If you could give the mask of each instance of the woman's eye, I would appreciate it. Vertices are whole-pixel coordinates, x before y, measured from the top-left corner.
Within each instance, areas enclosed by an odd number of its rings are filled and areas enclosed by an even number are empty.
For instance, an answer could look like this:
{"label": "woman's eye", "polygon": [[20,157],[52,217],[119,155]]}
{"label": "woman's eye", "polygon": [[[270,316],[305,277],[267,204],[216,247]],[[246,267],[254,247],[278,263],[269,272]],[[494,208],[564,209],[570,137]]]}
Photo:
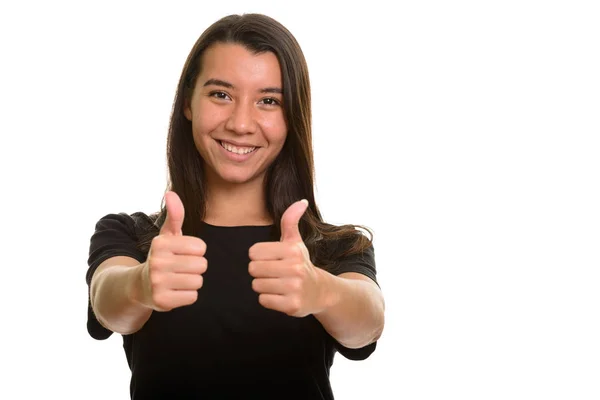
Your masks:
{"label": "woman's eye", "polygon": [[270,106],[273,105],[280,105],[280,103],[277,99],[273,98],[266,98],[261,100],[262,103]]}
{"label": "woman's eye", "polygon": [[216,92],[211,92],[210,95],[212,97],[216,97],[214,98],[225,100],[229,99],[229,96],[224,92],[218,91],[214,91]]}

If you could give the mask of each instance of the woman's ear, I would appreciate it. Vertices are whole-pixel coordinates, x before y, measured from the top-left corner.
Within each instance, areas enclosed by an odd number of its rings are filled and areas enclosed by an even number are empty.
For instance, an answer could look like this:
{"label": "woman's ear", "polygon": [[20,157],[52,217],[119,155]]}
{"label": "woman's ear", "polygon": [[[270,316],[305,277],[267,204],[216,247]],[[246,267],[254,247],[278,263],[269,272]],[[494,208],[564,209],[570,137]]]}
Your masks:
{"label": "woman's ear", "polygon": [[184,101],[184,109],[183,111],[185,116],[190,122],[192,121],[191,104],[191,100],[189,96],[185,96]]}

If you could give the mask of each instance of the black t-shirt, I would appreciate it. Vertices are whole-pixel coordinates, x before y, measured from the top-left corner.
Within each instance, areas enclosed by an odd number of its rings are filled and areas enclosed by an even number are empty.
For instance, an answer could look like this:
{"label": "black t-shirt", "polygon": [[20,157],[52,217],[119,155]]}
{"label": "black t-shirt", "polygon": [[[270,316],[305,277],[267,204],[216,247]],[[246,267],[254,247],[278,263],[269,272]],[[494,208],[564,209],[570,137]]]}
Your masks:
{"label": "black t-shirt", "polygon": [[[375,350],[376,342],[357,350],[345,348],[329,335],[314,316],[298,318],[265,308],[258,303],[258,295],[251,287],[252,278],[248,272],[248,250],[254,243],[274,240],[272,226],[221,227],[203,224],[198,236],[206,243],[207,270],[203,275],[203,285],[194,304],[174,309],[168,312],[153,312],[144,326],[132,335],[123,335],[125,354],[132,373],[130,389],[132,399],[170,398],[185,399],[225,399],[229,398],[262,399],[333,399],[328,373],[336,351],[353,360],[364,360]],[[104,260],[116,256],[129,256],[142,263],[148,255],[137,246],[149,218],[144,214],[108,214],[100,219],[91,238],[87,277],[88,286],[95,270]],[[376,281],[376,274],[373,247],[363,253],[340,261],[332,273],[359,272]],[[112,333],[97,321],[91,309],[88,298],[88,331],[94,339],[107,339]]]}

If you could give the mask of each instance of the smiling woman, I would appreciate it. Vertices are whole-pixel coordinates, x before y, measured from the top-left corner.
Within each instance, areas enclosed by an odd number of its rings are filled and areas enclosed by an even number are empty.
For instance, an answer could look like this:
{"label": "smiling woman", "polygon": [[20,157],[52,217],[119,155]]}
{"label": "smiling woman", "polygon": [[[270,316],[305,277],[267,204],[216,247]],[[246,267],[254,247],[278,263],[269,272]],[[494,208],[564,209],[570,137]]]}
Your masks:
{"label": "smiling woman", "polygon": [[[217,43],[206,50],[203,56],[203,64],[191,99],[187,101],[184,113],[187,119],[192,122],[194,143],[205,163],[207,185],[212,186],[234,183],[252,185],[257,193],[263,190],[262,184],[266,171],[280,152],[286,139],[287,129],[282,107],[281,70],[276,56],[271,52],[255,54],[239,44],[231,43]],[[264,218],[269,218],[266,210]]]}
{"label": "smiling woman", "polygon": [[353,225],[335,226],[323,221],[314,197],[309,76],[302,51],[291,33],[278,22],[261,14],[225,17],[208,28],[197,41],[184,66],[177,91],[168,135],[167,152],[170,182],[159,213],[109,214],[99,220],[91,239],[87,281],[89,285],[88,330],[92,337],[103,340],[115,332],[123,336],[125,353],[132,372],[131,398],[192,398],[333,399],[328,375],[336,352],[352,360],[366,359],[374,350],[384,327],[384,301],[377,282],[372,240]]}

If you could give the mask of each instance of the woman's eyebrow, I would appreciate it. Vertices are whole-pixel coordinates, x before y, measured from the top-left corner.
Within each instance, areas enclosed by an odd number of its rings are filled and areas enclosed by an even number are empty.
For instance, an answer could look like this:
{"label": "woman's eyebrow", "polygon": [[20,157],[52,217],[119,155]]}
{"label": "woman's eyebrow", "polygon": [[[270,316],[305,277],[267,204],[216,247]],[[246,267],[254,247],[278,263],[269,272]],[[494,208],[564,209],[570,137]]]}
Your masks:
{"label": "woman's eyebrow", "polygon": [[234,89],[234,85],[228,82],[218,79],[211,78],[205,82],[203,86],[205,87],[211,85],[221,86],[225,87],[229,89]]}
{"label": "woman's eyebrow", "polygon": [[282,94],[282,89],[277,87],[267,87],[269,88],[264,88],[259,91],[262,93],[273,93]]}
{"label": "woman's eyebrow", "polygon": [[[219,86],[234,90],[235,86],[232,84],[226,81],[220,79],[212,78],[206,81],[203,86],[205,87],[210,85]],[[258,92],[263,93],[270,93],[283,94],[283,92],[281,88],[277,87],[266,87],[268,88],[263,88]]]}

